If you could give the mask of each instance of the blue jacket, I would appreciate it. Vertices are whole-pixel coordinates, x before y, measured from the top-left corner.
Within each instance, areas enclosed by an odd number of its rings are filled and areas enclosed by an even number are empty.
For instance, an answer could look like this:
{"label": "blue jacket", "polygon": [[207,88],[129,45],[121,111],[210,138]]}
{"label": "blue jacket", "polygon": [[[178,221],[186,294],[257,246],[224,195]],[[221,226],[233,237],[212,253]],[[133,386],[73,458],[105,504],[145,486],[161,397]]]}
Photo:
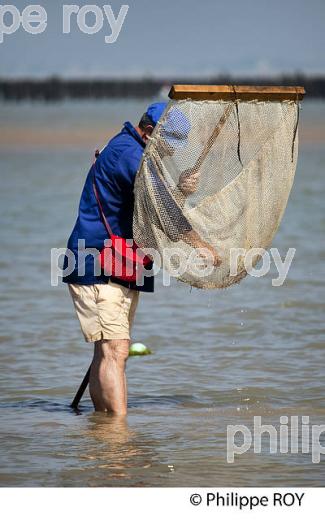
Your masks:
{"label": "blue jacket", "polygon": [[[86,248],[96,248],[99,252],[104,246],[104,242],[108,237],[107,231],[102,220],[93,188],[93,177],[95,176],[97,188],[102,206],[106,217],[114,234],[127,238],[133,238],[132,228],[134,204],[134,194],[133,190],[136,173],[140,164],[145,144],[131,123],[126,122],[121,132],[112,139],[103,150],[89,171],[81,196],[78,215],[75,225],[68,241],[67,247],[73,254],[76,261],[75,267],[72,273],[63,276],[63,281],[67,283],[74,283],[86,285],[107,283],[109,278],[101,273],[95,275],[93,255],[86,255],[85,260],[85,272],[78,275],[78,239],[84,239]],[[143,286],[138,286],[133,282],[126,282],[112,278],[114,282],[131,288],[148,292],[152,292],[154,288],[154,277],[145,277]],[[69,260],[67,256],[65,256],[63,268],[67,268]]]}

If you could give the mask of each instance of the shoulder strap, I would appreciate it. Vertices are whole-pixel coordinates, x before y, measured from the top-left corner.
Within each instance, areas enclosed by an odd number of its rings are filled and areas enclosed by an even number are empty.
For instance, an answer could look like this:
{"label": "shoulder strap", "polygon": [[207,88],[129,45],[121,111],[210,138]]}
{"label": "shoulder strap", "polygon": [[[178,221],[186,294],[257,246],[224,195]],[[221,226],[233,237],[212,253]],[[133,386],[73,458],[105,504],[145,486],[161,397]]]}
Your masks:
{"label": "shoulder strap", "polygon": [[95,176],[93,179],[93,188],[94,192],[97,202],[101,215],[102,219],[106,229],[109,236],[113,235],[112,229],[111,228],[105,216],[101,202],[99,196],[95,182]]}

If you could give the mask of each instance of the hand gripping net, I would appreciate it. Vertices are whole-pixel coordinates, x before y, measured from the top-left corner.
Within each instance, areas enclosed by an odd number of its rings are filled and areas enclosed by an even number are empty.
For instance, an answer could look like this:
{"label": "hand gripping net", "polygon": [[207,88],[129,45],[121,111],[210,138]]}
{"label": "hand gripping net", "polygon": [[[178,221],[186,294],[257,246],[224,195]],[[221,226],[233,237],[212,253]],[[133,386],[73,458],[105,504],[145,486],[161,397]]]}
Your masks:
{"label": "hand gripping net", "polygon": [[[297,130],[299,106],[296,101],[287,101],[195,100],[171,100],[155,129],[145,151],[135,184],[134,238],[142,247],[153,248],[159,252],[164,268],[180,280],[196,287],[205,288],[223,288],[238,282],[246,276],[245,255],[253,248],[268,248],[277,230],[284,212],[292,185],[296,166],[298,142]],[[199,247],[206,245],[215,248],[222,261],[221,265],[205,267],[198,268],[195,257],[202,261],[202,255],[197,256]],[[252,267],[261,258],[260,254],[252,255]]]}

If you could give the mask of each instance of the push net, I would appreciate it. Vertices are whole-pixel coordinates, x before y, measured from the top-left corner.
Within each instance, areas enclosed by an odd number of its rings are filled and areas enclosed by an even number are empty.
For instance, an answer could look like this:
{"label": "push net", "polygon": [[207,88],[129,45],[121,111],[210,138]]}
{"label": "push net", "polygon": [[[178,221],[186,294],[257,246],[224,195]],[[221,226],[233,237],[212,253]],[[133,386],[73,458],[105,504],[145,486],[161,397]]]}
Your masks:
{"label": "push net", "polygon": [[[173,276],[193,286],[203,288],[224,288],[240,281],[247,275],[247,253],[255,249],[250,261],[253,268],[261,257],[260,249],[268,249],[278,228],[286,206],[294,177],[297,157],[298,139],[297,131],[299,108],[298,101],[285,101],[187,100],[171,100],[158,123],[146,148],[135,185],[134,237],[139,246],[156,250],[162,262],[162,266]],[[202,253],[201,248],[207,248],[213,258],[214,250],[221,261],[221,265]]]}

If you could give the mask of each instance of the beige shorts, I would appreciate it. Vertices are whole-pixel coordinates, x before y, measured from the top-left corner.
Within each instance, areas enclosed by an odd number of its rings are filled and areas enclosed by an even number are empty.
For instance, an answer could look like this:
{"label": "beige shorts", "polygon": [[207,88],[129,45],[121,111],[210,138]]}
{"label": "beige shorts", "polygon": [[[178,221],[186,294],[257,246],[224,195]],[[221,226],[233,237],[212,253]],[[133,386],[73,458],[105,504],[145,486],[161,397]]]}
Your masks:
{"label": "beige shorts", "polygon": [[116,339],[130,339],[130,332],[138,302],[139,296],[139,292],[110,281],[106,284],[83,285],[77,284],[69,284],[69,289],[80,324],[82,331],[87,342],[94,342],[103,339],[109,340]]}

